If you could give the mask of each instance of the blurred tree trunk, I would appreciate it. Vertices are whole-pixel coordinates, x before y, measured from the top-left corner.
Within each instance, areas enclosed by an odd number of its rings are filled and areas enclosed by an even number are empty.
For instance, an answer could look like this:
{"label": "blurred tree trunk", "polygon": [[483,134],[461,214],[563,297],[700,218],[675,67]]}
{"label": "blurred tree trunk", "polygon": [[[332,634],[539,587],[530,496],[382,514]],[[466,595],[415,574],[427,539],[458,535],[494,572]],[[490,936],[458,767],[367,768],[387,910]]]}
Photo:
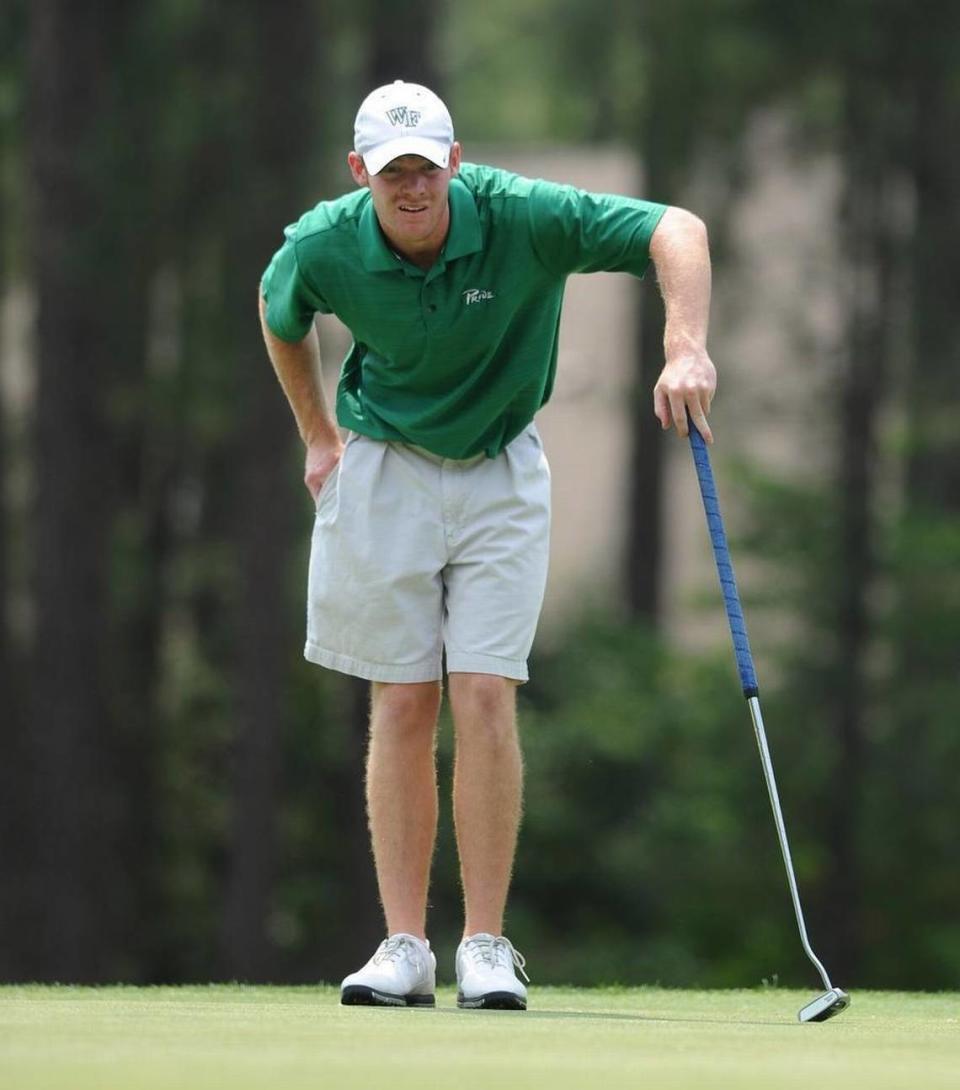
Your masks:
{"label": "blurred tree trunk", "polygon": [[304,184],[313,149],[308,142],[321,139],[311,122],[317,115],[313,94],[323,10],[310,0],[284,0],[268,7],[250,3],[233,17],[247,21],[246,38],[251,44],[244,109],[250,132],[235,169],[226,243],[226,290],[233,334],[226,348],[235,368],[241,411],[231,487],[235,491],[232,517],[240,576],[233,671],[236,717],[230,790],[232,805],[222,943],[226,975],[252,980],[277,979],[279,954],[269,932],[278,875],[278,818],[289,652],[299,636],[289,628],[291,550],[296,516],[309,501],[296,487],[292,450],[297,440],[290,413],[263,348],[256,311],[256,285],[286,223],[294,219],[310,188]]}
{"label": "blurred tree trunk", "polygon": [[902,152],[903,146],[902,69],[895,63],[905,29],[892,17],[877,25],[875,36],[851,37],[844,70],[843,165],[845,178],[841,222],[841,246],[845,259],[846,359],[838,390],[839,428],[837,492],[839,557],[835,589],[837,656],[833,728],[836,751],[831,787],[823,810],[831,855],[818,900],[817,914],[823,921],[824,953],[839,978],[855,977],[863,955],[864,863],[860,844],[868,769],[867,725],[872,687],[867,671],[876,618],[873,604],[878,577],[880,528],[877,497],[881,470],[878,443],[878,416],[890,392],[890,373],[907,281],[902,262],[904,219],[900,206],[903,191]]}
{"label": "blurred tree trunk", "polygon": [[345,919],[335,956],[320,967],[322,979],[335,979],[344,966],[360,966],[370,955],[371,948],[383,939],[384,924],[369,839],[364,788],[369,716],[370,683],[358,678],[344,677],[342,681],[343,698],[340,704],[348,723],[345,758],[328,784],[331,794],[339,800],[337,810],[341,836],[339,880],[346,891],[345,902],[351,906],[349,925]]}
{"label": "blurred tree trunk", "polygon": [[[908,875],[909,900],[900,899],[902,927],[918,920],[955,919],[960,890],[956,843],[958,740],[956,720],[960,610],[960,374],[960,148],[954,136],[960,129],[960,89],[955,78],[960,64],[960,9],[938,2],[916,26],[911,41],[909,164],[915,203],[915,224],[911,247],[905,250],[913,281],[910,338],[911,367],[907,376],[905,404],[903,502],[896,544],[896,596],[890,633],[895,657],[887,707],[894,727],[888,742],[886,771],[895,787],[885,817],[889,824],[879,894]],[[921,941],[910,965],[911,986],[927,987],[945,964],[943,941]],[[894,943],[897,932],[892,928],[878,941]],[[938,933],[933,927],[919,928],[924,936]]]}
{"label": "blurred tree trunk", "polygon": [[[19,673],[13,661],[13,642],[10,638],[9,590],[10,586],[7,543],[10,526],[7,507],[8,443],[6,424],[6,406],[0,397],[0,725],[0,743],[4,756],[0,764],[0,867],[6,879],[0,885],[0,934],[29,933],[30,917],[25,899],[25,883],[29,872],[28,823],[30,803],[25,772],[29,765],[21,714]],[[21,979],[22,951],[19,944],[3,943],[0,947],[0,980]],[[0,293],[5,284],[0,276]]]}
{"label": "blurred tree trunk", "polygon": [[848,305],[847,358],[839,389],[838,503],[839,521],[839,564],[836,572],[837,678],[833,728],[837,746],[837,756],[825,811],[827,819],[826,839],[832,853],[820,896],[828,960],[837,976],[848,980],[860,957],[861,881],[856,839],[862,796],[866,686],[864,670],[868,639],[867,598],[877,571],[873,543],[876,458],[876,413],[882,390],[887,355],[881,306],[888,302],[889,266],[876,245],[882,228],[880,207],[885,175],[864,169],[873,157],[867,155],[862,163],[848,164],[845,245],[853,287]]}
{"label": "blurred tree trunk", "polygon": [[130,329],[125,286],[131,274],[112,247],[112,209],[103,187],[104,134],[109,105],[110,47],[131,5],[113,2],[95,16],[63,0],[40,0],[30,6],[29,113],[29,159],[34,193],[32,215],[38,307],[35,445],[34,587],[36,615],[30,718],[34,746],[36,834],[33,897],[38,936],[31,977],[91,982],[117,977],[127,893],[118,844],[123,807],[116,769],[116,724],[109,694],[110,563],[116,495],[116,465],[109,406],[113,374],[136,331]]}
{"label": "blurred tree trunk", "polygon": [[[6,704],[11,694],[10,684],[12,680],[13,674],[8,661],[10,653],[9,627],[9,581],[7,540],[8,534],[7,497],[8,455],[7,448],[6,407],[0,390],[0,707]],[[0,275],[0,295],[3,289],[3,279]]]}
{"label": "blurred tree trunk", "polygon": [[442,96],[444,90],[439,85],[436,45],[440,6],[437,0],[423,0],[400,10],[388,0],[368,0],[367,40],[371,43],[367,67],[367,85],[363,93],[398,79],[425,85]]}
{"label": "blurred tree trunk", "polygon": [[913,171],[917,217],[912,263],[914,279],[913,366],[908,393],[909,444],[907,466],[907,503],[913,508],[960,513],[960,428],[957,423],[958,388],[957,377],[960,366],[960,179],[960,152],[953,135],[960,130],[960,97],[953,81],[959,61],[957,8],[941,5],[944,21],[925,20],[931,39],[924,36],[913,74]]}
{"label": "blurred tree trunk", "polygon": [[167,398],[158,395],[150,346],[160,337],[171,337],[155,302],[158,265],[170,233],[164,210],[161,164],[164,156],[157,135],[162,126],[172,57],[151,21],[158,12],[123,0],[123,19],[111,19],[112,88],[108,114],[109,146],[101,168],[111,187],[111,258],[118,282],[114,290],[123,312],[123,321],[111,321],[111,342],[114,359],[111,399],[120,406],[112,414],[116,518],[112,547],[113,581],[110,640],[110,701],[117,724],[117,763],[123,786],[123,818],[120,831],[121,863],[126,880],[124,949],[127,959],[126,979],[149,981],[164,978],[156,957],[165,909],[157,868],[162,836],[159,805],[163,736],[159,706],[162,632],[168,601],[166,574],[173,546],[171,491],[183,451]]}

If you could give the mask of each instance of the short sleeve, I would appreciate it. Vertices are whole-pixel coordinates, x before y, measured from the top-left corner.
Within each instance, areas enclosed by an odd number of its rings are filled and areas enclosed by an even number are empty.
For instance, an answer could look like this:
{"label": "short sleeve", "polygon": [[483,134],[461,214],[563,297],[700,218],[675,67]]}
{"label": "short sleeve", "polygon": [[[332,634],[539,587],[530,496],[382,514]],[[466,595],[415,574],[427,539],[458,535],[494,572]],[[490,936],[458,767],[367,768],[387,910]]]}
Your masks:
{"label": "short sleeve", "polygon": [[278,338],[290,342],[301,341],[309,332],[315,312],[329,313],[329,309],[322,298],[307,281],[298,263],[296,239],[297,224],[286,227],[284,244],[274,255],[261,280],[261,291],[266,305],[265,312],[267,326]]}
{"label": "short sleeve", "polygon": [[580,272],[621,271],[642,277],[649,264],[649,246],[652,235],[666,209],[664,205],[617,195],[594,193],[545,181],[537,181],[532,188],[528,202],[528,212],[533,244],[540,260],[550,271],[563,275]]}

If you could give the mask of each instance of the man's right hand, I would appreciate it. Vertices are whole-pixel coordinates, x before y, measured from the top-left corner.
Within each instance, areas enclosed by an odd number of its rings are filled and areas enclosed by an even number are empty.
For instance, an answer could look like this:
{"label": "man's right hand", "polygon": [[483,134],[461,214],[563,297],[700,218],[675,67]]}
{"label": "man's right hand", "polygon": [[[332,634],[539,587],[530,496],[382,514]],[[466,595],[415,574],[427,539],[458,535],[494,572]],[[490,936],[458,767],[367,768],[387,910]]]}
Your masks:
{"label": "man's right hand", "polygon": [[337,466],[343,454],[344,444],[338,435],[334,442],[329,441],[310,443],[306,449],[304,482],[314,502],[327,479]]}

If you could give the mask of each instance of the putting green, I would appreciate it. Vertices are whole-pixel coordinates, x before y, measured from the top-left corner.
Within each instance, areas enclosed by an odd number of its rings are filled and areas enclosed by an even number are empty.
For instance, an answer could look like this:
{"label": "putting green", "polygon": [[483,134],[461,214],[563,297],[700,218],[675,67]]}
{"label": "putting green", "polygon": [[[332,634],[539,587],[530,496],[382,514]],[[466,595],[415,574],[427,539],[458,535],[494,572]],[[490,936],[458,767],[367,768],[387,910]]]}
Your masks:
{"label": "putting green", "polygon": [[826,1024],[799,1025],[795,1013],[815,993],[781,990],[706,992],[647,989],[585,989],[533,988],[527,1013],[457,1011],[453,990],[440,988],[436,1010],[342,1008],[335,989],[222,986],[167,988],[84,988],[31,986],[0,988],[0,1083],[10,1090],[131,1090],[231,1088],[433,1090],[472,1090],[483,1087],[607,1090],[628,1085],[670,1090],[693,1088],[809,1088],[828,1085],[956,1090],[960,1068],[960,995],[852,992],[852,1008]]}

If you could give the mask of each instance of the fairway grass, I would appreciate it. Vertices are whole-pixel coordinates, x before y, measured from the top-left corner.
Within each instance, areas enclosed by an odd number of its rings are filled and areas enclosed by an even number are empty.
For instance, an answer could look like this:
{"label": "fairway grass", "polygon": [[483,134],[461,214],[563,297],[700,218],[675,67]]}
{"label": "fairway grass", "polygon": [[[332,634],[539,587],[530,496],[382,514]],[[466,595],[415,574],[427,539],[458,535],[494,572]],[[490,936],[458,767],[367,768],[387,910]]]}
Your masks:
{"label": "fairway grass", "polygon": [[32,986],[0,988],[0,1086],[5,1090],[199,1090],[274,1087],[280,1090],[415,1090],[472,1090],[483,1087],[611,1090],[634,1086],[660,1090],[842,1087],[956,1089],[960,1084],[960,995],[853,992],[851,1009],[828,1023],[799,1025],[795,1013],[817,990],[704,991],[532,988],[529,1012],[458,1011],[453,989],[438,989],[436,1010],[341,1008],[336,989],[229,986],[162,988],[85,988]]}

